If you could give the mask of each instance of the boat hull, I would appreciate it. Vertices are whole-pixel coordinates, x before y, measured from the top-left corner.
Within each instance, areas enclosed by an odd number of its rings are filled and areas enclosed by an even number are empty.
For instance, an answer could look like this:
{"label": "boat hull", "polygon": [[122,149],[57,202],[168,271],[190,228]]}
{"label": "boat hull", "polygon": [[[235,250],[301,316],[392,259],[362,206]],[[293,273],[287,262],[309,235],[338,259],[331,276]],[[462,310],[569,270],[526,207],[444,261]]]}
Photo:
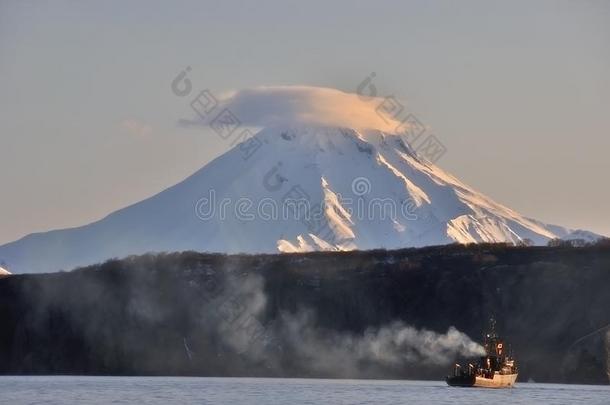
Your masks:
{"label": "boat hull", "polygon": [[495,373],[492,378],[488,378],[481,376],[470,375],[458,376],[451,376],[446,379],[448,385],[458,387],[471,387],[494,388],[509,388],[515,385],[517,374],[503,374]]}
{"label": "boat hull", "polygon": [[488,378],[477,376],[475,382],[474,387],[496,388],[507,388],[512,387],[515,383],[517,378],[517,374],[495,374],[492,378]]}
{"label": "boat hull", "polygon": [[462,387],[473,387],[476,381],[476,377],[473,375],[461,375],[459,376],[447,376],[446,381],[449,386]]}

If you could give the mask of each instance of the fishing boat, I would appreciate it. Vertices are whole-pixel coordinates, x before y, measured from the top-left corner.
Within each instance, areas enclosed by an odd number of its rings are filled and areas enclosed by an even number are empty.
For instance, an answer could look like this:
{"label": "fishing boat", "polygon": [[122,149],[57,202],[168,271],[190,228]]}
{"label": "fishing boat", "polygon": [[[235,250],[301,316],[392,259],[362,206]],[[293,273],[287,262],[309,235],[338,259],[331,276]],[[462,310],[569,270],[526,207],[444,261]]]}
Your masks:
{"label": "fishing boat", "polygon": [[507,350],[505,343],[495,332],[495,321],[492,319],[489,331],[485,334],[484,341],[485,355],[480,358],[478,362],[470,363],[465,366],[458,364],[455,365],[452,375],[446,377],[446,381],[449,386],[464,387],[507,388],[514,386],[518,375],[517,366],[510,350]]}

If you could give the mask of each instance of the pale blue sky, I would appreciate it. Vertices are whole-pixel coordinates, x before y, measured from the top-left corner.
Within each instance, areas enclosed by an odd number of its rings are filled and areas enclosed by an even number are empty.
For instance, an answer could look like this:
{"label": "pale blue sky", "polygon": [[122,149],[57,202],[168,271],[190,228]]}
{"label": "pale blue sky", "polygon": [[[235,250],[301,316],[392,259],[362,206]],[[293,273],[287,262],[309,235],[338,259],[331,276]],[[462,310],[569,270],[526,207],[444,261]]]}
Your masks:
{"label": "pale blue sky", "polygon": [[259,1],[244,2],[58,1],[50,2],[0,1],[0,194],[0,245],[32,232],[85,224],[178,182],[227,149],[230,145],[205,130],[179,128],[175,122],[191,113],[187,102],[171,94],[170,81],[187,65],[192,67],[191,77],[196,88],[209,88],[216,92],[262,85],[305,84],[352,91],[373,70],[380,95],[396,94],[442,141],[449,150],[438,164],[477,189],[524,214],[548,222],[610,234],[609,140],[610,128],[610,1],[529,1],[397,2]]}

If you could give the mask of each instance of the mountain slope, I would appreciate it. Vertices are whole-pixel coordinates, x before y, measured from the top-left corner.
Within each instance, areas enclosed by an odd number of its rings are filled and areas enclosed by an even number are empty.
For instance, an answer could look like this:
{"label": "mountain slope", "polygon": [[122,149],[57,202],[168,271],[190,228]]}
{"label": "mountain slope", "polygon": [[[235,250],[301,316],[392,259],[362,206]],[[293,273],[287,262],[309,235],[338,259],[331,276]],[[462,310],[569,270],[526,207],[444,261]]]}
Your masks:
{"label": "mountain slope", "polygon": [[480,194],[441,169],[420,159],[399,137],[376,131],[361,132],[351,129],[298,126],[266,128],[256,135],[256,143],[261,146],[251,155],[244,155],[244,144],[238,146],[216,159],[182,182],[148,199],[113,213],[101,220],[82,227],[30,235],[20,240],[0,247],[0,258],[15,272],[33,272],[52,271],[98,262],[110,258],[157,251],[195,250],[199,251],[264,253],[312,250],[335,250],[413,247],[460,242],[518,242],[529,238],[534,244],[545,244],[549,239],[567,236],[570,230],[528,219]]}

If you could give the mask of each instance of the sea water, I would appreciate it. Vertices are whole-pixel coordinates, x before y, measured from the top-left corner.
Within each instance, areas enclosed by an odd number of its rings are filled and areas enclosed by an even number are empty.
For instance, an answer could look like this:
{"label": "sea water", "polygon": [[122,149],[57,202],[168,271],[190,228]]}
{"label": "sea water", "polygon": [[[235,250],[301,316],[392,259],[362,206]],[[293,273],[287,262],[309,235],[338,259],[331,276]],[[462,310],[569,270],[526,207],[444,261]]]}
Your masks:
{"label": "sea water", "polygon": [[519,383],[513,388],[506,389],[459,388],[449,387],[442,381],[333,380],[313,379],[217,378],[167,377],[95,377],[73,376],[1,376],[0,381],[0,404],[59,404],[63,405],[80,404],[173,404],[177,403],[258,405],[283,404],[445,404],[610,404],[610,386]]}

